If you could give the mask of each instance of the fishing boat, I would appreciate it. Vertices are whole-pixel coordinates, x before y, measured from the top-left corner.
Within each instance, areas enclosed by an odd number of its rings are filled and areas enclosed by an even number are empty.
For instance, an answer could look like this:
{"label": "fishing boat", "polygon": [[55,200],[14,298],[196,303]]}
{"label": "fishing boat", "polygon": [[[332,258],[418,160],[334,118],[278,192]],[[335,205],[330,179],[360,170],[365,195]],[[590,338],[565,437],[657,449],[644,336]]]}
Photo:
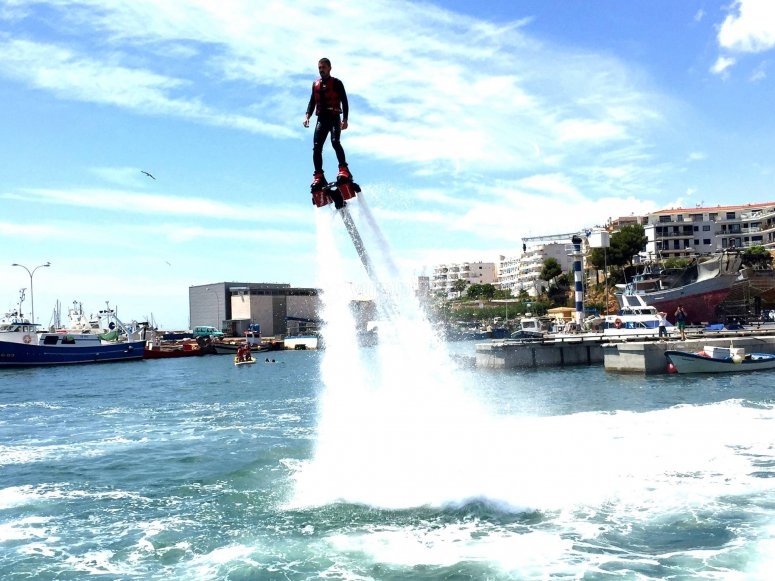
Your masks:
{"label": "fishing boat", "polygon": [[145,340],[106,341],[100,335],[89,332],[41,332],[36,324],[23,317],[15,315],[7,316],[0,322],[0,367],[23,367],[108,362],[138,360],[143,358]]}
{"label": "fishing boat", "polygon": [[550,332],[551,322],[549,318],[543,317],[537,317],[528,312],[519,321],[519,329],[513,332],[510,336],[511,339],[528,340],[540,340],[546,337]]}
{"label": "fishing boat", "polygon": [[[594,326],[599,325],[604,335],[627,337],[633,336],[638,337],[658,337],[660,323],[659,312],[656,307],[647,304],[642,296],[632,295],[625,298],[625,304],[617,313],[590,320],[589,325]],[[667,320],[665,325],[668,336],[677,332],[675,326]]]}
{"label": "fishing boat", "polygon": [[692,352],[676,350],[669,350],[665,352],[665,356],[676,372],[681,374],[692,373],[717,373],[740,372],[759,370],[775,369],[775,354],[763,353],[754,353],[746,354],[744,348],[705,346],[701,352]]}
{"label": "fishing boat", "polygon": [[727,251],[722,253],[701,257],[685,268],[681,269],[662,269],[654,265],[647,265],[642,272],[625,284],[617,284],[615,295],[621,307],[626,307],[628,297],[638,296],[647,304],[667,313],[671,318],[679,305],[683,305],[691,321],[698,322],[712,322],[717,320],[716,308],[730,293],[734,284],[742,278],[741,270],[742,260],[740,253],[735,251]]}

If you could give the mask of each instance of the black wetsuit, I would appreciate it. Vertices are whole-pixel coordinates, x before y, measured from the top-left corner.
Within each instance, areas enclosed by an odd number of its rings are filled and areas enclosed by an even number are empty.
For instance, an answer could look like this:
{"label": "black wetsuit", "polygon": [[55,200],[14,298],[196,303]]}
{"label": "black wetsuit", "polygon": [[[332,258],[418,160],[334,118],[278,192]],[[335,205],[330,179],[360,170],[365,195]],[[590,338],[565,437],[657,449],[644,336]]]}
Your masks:
{"label": "black wetsuit", "polygon": [[349,110],[346,92],[342,81],[330,76],[327,80],[318,79],[313,85],[310,99],[307,109],[307,115],[310,116],[315,109],[317,117],[313,140],[313,161],[315,172],[323,172],[323,145],[330,132],[332,146],[336,154],[339,165],[346,165],[345,153],[340,142],[341,128],[341,121],[347,121]]}

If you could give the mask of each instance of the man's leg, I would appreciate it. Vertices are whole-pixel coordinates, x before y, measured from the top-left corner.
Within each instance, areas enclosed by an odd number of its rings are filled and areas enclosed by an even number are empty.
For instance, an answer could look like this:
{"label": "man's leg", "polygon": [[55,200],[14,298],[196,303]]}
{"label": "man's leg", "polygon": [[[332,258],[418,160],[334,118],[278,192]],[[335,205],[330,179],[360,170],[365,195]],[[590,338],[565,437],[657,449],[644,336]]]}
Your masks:
{"label": "man's leg", "polygon": [[320,117],[318,117],[313,138],[313,163],[315,172],[323,172],[323,161],[322,152],[324,144],[330,128],[328,124],[322,121]]}
{"label": "man's leg", "polygon": [[340,138],[341,134],[341,129],[338,120],[331,128],[331,143],[334,150],[340,167],[347,165],[345,153],[341,144]]}

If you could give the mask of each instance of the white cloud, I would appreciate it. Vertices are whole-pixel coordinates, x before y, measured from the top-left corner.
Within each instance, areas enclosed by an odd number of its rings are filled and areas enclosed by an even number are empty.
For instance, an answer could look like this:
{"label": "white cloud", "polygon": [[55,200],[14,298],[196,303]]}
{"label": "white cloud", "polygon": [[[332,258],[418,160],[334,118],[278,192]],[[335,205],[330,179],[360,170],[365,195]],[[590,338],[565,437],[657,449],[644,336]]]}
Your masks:
{"label": "white cloud", "polygon": [[758,65],[752,72],[749,78],[750,82],[759,82],[765,80],[767,77],[767,63],[763,62]]}
{"label": "white cloud", "polygon": [[184,218],[198,217],[216,220],[249,221],[259,224],[268,223],[292,224],[304,219],[295,207],[274,206],[270,209],[256,205],[234,204],[204,198],[188,197],[183,204],[179,197],[170,195],[144,194],[118,190],[96,189],[31,189],[20,193],[10,193],[0,194],[0,198],[11,200],[20,200],[27,204],[61,205],[97,209],[104,211],[120,212],[127,218],[136,215],[173,216]]}
{"label": "white cloud", "polygon": [[728,74],[728,69],[736,63],[736,59],[731,57],[723,56],[719,56],[716,61],[713,65],[710,70],[712,73],[717,74],[724,77]]}
{"label": "white cloud", "polygon": [[758,53],[772,49],[775,45],[775,4],[770,0],[736,0],[732,5],[732,12],[726,17],[719,30],[718,37],[719,45],[723,48],[735,52]]}
{"label": "white cloud", "polygon": [[217,126],[227,126],[277,137],[289,137],[293,133],[286,127],[269,123],[245,115],[219,111],[202,104],[195,98],[180,97],[175,94],[184,90],[190,81],[160,75],[144,68],[131,68],[114,64],[109,61],[79,55],[71,50],[54,45],[23,40],[0,41],[0,53],[4,54],[0,62],[0,73],[28,84],[37,89],[50,91],[61,98],[100,104],[107,104],[127,109],[146,115],[182,117]]}
{"label": "white cloud", "polygon": [[[362,6],[338,1],[324,7],[307,0],[292,4],[276,2],[257,10],[252,2],[237,0],[227,2],[134,0],[53,0],[47,4],[61,17],[62,28],[89,31],[68,45],[9,39],[0,48],[7,55],[0,67],[5,74],[66,99],[108,104],[144,114],[176,117],[283,138],[299,137],[297,125],[322,46],[333,62],[335,74],[344,78],[354,104],[347,146],[360,154],[400,163],[420,171],[532,171],[549,163],[589,164],[598,148],[606,147],[609,163],[631,135],[648,131],[660,120],[660,103],[636,75],[610,57],[587,52],[555,51],[526,37],[529,20],[497,25],[452,14],[429,5],[376,0]],[[349,23],[346,39],[340,39],[318,24],[327,17],[321,10]]]}

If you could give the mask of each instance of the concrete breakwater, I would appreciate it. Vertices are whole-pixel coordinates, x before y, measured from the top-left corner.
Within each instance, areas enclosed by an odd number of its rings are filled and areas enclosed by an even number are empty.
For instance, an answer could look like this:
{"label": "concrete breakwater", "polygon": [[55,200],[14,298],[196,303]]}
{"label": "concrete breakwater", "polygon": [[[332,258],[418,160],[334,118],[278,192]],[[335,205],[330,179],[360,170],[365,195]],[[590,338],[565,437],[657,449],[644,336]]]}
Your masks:
{"label": "concrete breakwater", "polygon": [[603,364],[606,371],[626,373],[644,373],[648,375],[668,373],[667,360],[663,354],[668,350],[700,351],[705,345],[724,347],[733,346],[745,348],[746,352],[775,353],[775,336],[771,335],[731,334],[720,336],[702,336],[682,341],[611,341],[596,337],[582,337],[552,342],[523,342],[504,340],[476,345],[476,366],[480,368],[508,369],[525,368],[559,367],[581,365]]}
{"label": "concrete breakwater", "polygon": [[480,344],[476,346],[476,366],[482,368],[500,368],[504,369],[548,367],[597,364],[603,362],[602,341],[601,337],[593,337],[589,338],[580,336],[576,338],[571,338],[560,341],[524,341],[506,340]]}

